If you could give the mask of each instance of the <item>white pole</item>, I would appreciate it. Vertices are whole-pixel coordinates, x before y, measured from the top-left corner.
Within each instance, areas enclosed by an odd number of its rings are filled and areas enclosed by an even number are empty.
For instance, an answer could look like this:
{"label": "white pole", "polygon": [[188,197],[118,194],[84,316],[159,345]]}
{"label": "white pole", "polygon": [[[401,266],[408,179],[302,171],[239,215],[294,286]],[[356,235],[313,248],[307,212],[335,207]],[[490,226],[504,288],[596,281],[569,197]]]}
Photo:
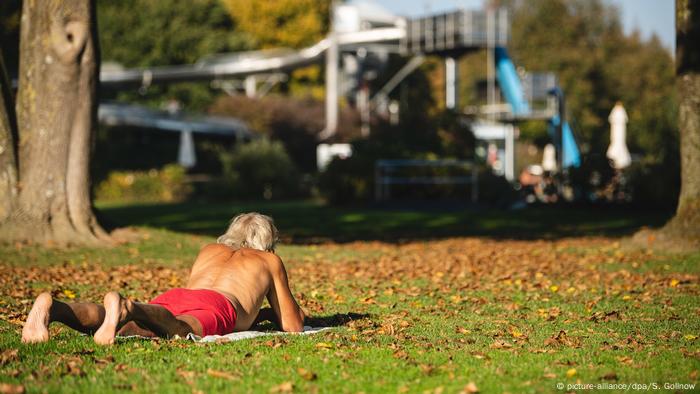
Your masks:
{"label": "white pole", "polygon": [[329,137],[335,134],[337,129],[338,117],[338,44],[334,33],[330,33],[331,43],[326,55],[326,79],[325,83],[326,87],[326,124],[324,132],[324,137]]}
{"label": "white pole", "polygon": [[326,54],[326,63],[325,80],[326,96],[325,109],[326,123],[325,128],[322,134],[322,138],[327,138],[333,136],[337,130],[339,105],[338,98],[338,80],[339,72],[338,68],[339,58],[339,53],[338,38],[335,29],[335,8],[336,2],[334,1],[331,6],[331,31],[329,37],[330,44]]}
{"label": "white pole", "polygon": [[255,98],[256,96],[257,82],[255,75],[250,75],[245,78],[244,83],[246,96],[250,98]]}
{"label": "white pole", "polygon": [[457,105],[457,65],[456,60],[452,57],[447,57],[445,60],[445,67],[446,77],[445,75],[446,99],[445,104],[447,109],[456,109]]}
{"label": "white pole", "polygon": [[189,168],[193,167],[196,163],[196,155],[194,143],[192,133],[192,131],[188,129],[185,129],[180,132],[180,141],[178,153],[178,163],[184,167]]}
{"label": "white pole", "polygon": [[358,98],[358,105],[360,113],[361,123],[361,135],[364,137],[368,137],[370,134],[370,125],[371,115],[370,108],[369,91],[369,87],[363,80],[362,85],[359,91]]}
{"label": "white pole", "polygon": [[495,106],[495,59],[494,49],[495,29],[495,19],[493,9],[489,6],[486,12],[487,12],[487,108],[489,108],[489,116],[492,120],[496,114],[492,113]]}
{"label": "white pole", "polygon": [[514,160],[515,162],[514,126],[510,124],[506,126],[505,145],[505,160],[504,166],[505,178],[509,181],[514,181]]}

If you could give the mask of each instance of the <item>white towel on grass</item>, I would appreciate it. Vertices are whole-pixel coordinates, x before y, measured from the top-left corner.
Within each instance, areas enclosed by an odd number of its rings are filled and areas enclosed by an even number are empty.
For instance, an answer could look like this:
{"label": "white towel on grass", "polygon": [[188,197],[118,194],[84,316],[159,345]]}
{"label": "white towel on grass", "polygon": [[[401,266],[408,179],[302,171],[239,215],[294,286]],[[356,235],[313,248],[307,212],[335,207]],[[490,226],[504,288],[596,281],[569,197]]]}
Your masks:
{"label": "white towel on grass", "polygon": [[213,342],[228,342],[254,338],[263,336],[284,335],[288,334],[305,335],[309,335],[330,329],[332,327],[316,327],[304,326],[304,332],[292,333],[280,331],[248,331],[236,332],[224,335],[209,335],[202,338],[191,333],[187,335],[187,339],[197,342],[202,342],[206,343]]}

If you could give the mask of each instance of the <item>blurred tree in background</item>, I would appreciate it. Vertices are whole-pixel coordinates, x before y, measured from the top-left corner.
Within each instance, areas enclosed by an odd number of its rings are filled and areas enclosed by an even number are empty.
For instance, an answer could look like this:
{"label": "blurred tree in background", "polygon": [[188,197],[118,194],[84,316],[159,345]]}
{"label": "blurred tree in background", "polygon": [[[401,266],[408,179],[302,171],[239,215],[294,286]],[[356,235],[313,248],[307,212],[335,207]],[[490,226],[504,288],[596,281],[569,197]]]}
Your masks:
{"label": "blurred tree in background", "polygon": [[[509,8],[511,19],[511,40],[508,48],[517,66],[531,72],[554,72],[566,95],[568,118],[573,127],[584,156],[583,168],[573,172],[574,178],[582,184],[588,184],[594,173],[605,183],[614,173],[605,155],[609,141],[610,126],[607,118],[615,102],[621,100],[629,113],[628,145],[636,160],[627,173],[638,201],[668,208],[675,204],[679,187],[679,165],[677,116],[672,55],[655,36],[645,42],[637,32],[627,36],[623,31],[618,10],[600,0],[504,0],[495,3]],[[444,67],[431,58],[391,95],[401,101],[401,123],[396,133],[388,132],[391,147],[375,154],[386,158],[390,152],[402,151],[397,157],[430,155],[459,157],[459,150],[447,148],[455,138],[444,130],[459,129],[443,108]],[[466,54],[460,60],[460,102],[467,106],[485,104],[477,86],[486,76],[486,54],[483,50]],[[551,141],[545,121],[520,122],[521,141],[542,146]],[[361,144],[357,146],[362,153],[369,144]],[[380,140],[382,135],[372,135],[371,139]]]}
{"label": "blurred tree in background", "polygon": [[616,101],[623,101],[629,116],[629,144],[633,151],[644,151],[661,161],[668,152],[659,152],[659,145],[675,146],[677,141],[675,110],[673,59],[670,53],[655,36],[647,42],[642,41],[638,33],[625,37],[621,24],[618,10],[598,0],[536,0],[514,6],[510,49],[517,65],[529,71],[550,71],[556,73],[566,95],[570,119],[577,125],[583,143],[589,144],[590,151],[604,151],[609,142],[609,126],[607,118]]}
{"label": "blurred tree in background", "polygon": [[[593,171],[601,172],[607,165],[605,153],[609,139],[608,114],[616,100],[622,101],[629,115],[628,144],[636,162],[628,172],[637,181],[637,197],[646,197],[653,203],[675,203],[679,182],[678,132],[676,125],[677,107],[673,82],[673,58],[656,38],[642,40],[639,34],[625,35],[621,25],[619,12],[602,0],[499,0],[498,5],[509,7],[512,23],[509,49],[516,65],[532,72],[555,72],[566,94],[568,115],[584,154],[584,169],[576,176],[586,182]],[[154,66],[193,63],[207,54],[254,49],[309,46],[323,38],[329,29],[329,0],[194,0],[189,2],[136,0],[111,1],[98,0],[98,17],[104,67],[114,60],[126,67]],[[293,71],[288,82],[261,101],[232,99],[214,100],[219,94],[204,83],[184,83],[150,87],[143,96],[133,90],[125,92],[102,92],[102,97],[159,104],[172,98],[182,102],[188,110],[210,109],[219,114],[242,117],[271,138],[283,140],[291,157],[304,172],[311,169],[315,133],[321,128],[323,87],[322,64]],[[376,157],[461,157],[469,155],[473,141],[462,138],[463,128],[454,115],[445,111],[443,101],[444,68],[439,58],[429,58],[423,66],[407,78],[389,97],[401,103],[400,123],[392,126],[374,118],[370,141],[357,146],[360,152],[367,147],[367,160]],[[461,104],[476,105],[481,99],[475,82],[486,77],[486,51],[477,51],[463,56],[460,61],[460,84]],[[21,0],[7,0],[0,3],[0,32],[6,64],[11,77],[16,75],[16,38]],[[544,121],[520,123],[522,141],[542,145],[550,141]],[[393,56],[390,62],[371,84],[375,90],[407,61]],[[356,118],[348,117],[345,123],[355,127]],[[285,122],[283,114],[289,114],[293,121]],[[261,108],[276,108],[275,115]],[[275,96],[276,92],[286,93],[287,97]]]}
{"label": "blurred tree in background", "polygon": [[248,35],[254,47],[263,49],[282,47],[301,48],[315,43],[324,37],[329,29],[329,19],[330,0],[268,0],[264,1],[252,0],[222,0],[231,17],[235,20],[239,29]]}
{"label": "blurred tree in background", "polygon": [[[260,98],[249,98],[243,95],[230,97],[226,96],[220,96],[210,108],[211,114],[234,116],[244,121],[254,130],[273,140],[281,141],[292,159],[301,171],[308,173],[316,172],[316,147],[318,143],[318,134],[325,124],[324,109],[324,103],[309,97],[296,98],[277,95],[271,95]],[[340,121],[336,140],[346,142],[359,135],[357,112],[345,107],[340,110]]]}
{"label": "blurred tree in background", "polygon": [[[194,0],[190,1],[164,0],[123,0],[117,1],[99,0],[97,5],[98,15],[98,24],[103,61],[103,67],[109,67],[109,62],[116,62],[127,68],[188,64],[192,64],[204,56],[217,53],[241,51],[250,48],[250,43],[246,40],[246,36],[237,29],[232,20],[219,0]],[[204,82],[150,86],[143,97],[134,91],[121,92],[116,95],[121,99],[129,101],[140,100],[150,101],[155,104],[173,98],[183,103],[187,110],[202,110],[209,106],[218,92],[213,90]]]}
{"label": "blurred tree in background", "polygon": [[[258,49],[279,48],[293,48],[298,49],[312,45],[324,38],[330,29],[330,0],[221,0],[236,24],[238,29],[250,40],[252,48]],[[297,96],[305,96],[309,95],[317,99],[322,99],[324,94],[322,69],[321,65],[313,65],[292,71],[290,78],[286,85],[290,94]]]}
{"label": "blurred tree in background", "polygon": [[[600,0],[513,0],[503,2],[510,10],[512,18],[510,50],[516,65],[532,72],[555,72],[566,95],[568,118],[573,126],[584,155],[583,173],[577,174],[585,182],[591,171],[605,172],[607,165],[606,150],[610,141],[608,115],[617,100],[624,104],[629,117],[627,140],[630,151],[638,159],[629,171],[638,198],[644,198],[650,203],[674,206],[680,184],[677,115],[677,101],[675,91],[673,57],[655,36],[644,42],[637,31],[630,35],[624,35],[618,10]],[[548,141],[545,123],[530,123],[523,125],[524,137],[543,143]]]}

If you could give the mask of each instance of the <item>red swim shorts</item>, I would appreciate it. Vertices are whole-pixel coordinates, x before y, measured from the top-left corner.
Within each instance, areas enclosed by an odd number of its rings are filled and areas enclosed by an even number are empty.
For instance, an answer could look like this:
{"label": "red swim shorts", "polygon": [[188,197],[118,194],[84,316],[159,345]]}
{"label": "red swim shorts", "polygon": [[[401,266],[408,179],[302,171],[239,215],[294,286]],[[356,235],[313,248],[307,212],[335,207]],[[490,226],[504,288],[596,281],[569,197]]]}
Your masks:
{"label": "red swim shorts", "polygon": [[150,304],[161,305],[169,311],[175,316],[184,315],[190,315],[196,318],[201,324],[203,331],[203,336],[212,335],[224,335],[233,332],[237,317],[236,311],[230,301],[224,296],[216,291],[205,289],[196,289],[174,288],[158,296],[150,302]]}

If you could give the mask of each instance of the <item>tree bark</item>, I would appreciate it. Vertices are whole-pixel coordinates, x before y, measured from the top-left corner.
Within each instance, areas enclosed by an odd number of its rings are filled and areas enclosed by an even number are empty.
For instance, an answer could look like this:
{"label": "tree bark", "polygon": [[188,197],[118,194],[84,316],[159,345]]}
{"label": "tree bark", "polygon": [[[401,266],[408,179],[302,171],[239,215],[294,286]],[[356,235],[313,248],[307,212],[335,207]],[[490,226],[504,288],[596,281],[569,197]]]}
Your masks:
{"label": "tree bark", "polygon": [[698,240],[700,236],[700,45],[700,0],[676,0],[676,83],[679,95],[679,118],[681,165],[681,188],[677,210],[675,217],[665,226],[664,231],[673,236]]}
{"label": "tree bark", "polygon": [[91,139],[96,117],[96,97],[99,61],[94,0],[25,0],[23,4],[20,43],[19,85],[16,110],[19,132],[19,192],[9,218],[0,230],[0,236],[6,239],[73,244],[96,243],[100,239],[109,239],[97,222],[93,214],[89,190],[89,162]]}
{"label": "tree bark", "polygon": [[681,189],[676,214],[664,227],[658,230],[641,230],[633,236],[629,243],[632,248],[645,247],[674,252],[687,252],[700,250],[700,48],[697,44],[700,40],[700,0],[676,0],[676,87],[679,98],[679,118],[681,173]]}
{"label": "tree bark", "polygon": [[8,218],[11,212],[13,202],[17,194],[17,172],[16,149],[17,133],[16,122],[14,114],[14,100],[12,94],[12,88],[6,73],[2,54],[0,51],[0,223]]}

